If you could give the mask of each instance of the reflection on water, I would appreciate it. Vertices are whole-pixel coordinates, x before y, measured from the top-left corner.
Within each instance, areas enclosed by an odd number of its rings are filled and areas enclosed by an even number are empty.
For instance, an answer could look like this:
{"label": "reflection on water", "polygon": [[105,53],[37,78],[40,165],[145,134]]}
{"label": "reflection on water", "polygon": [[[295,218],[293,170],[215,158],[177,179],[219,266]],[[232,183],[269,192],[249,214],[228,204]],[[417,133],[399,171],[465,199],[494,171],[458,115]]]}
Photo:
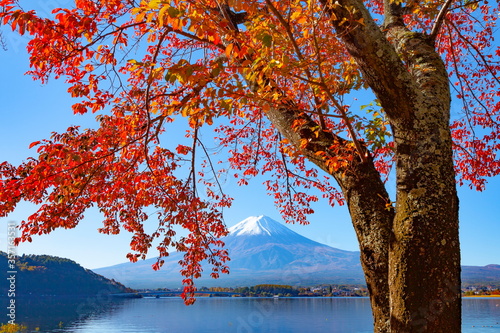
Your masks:
{"label": "reflection on water", "polygon": [[[53,296],[35,297],[18,297],[15,299],[16,303],[16,323],[26,325],[29,329],[33,330],[37,329],[41,332],[49,332],[54,329],[58,329],[70,325],[75,322],[80,322],[85,321],[92,316],[105,314],[112,315],[112,311],[120,307],[120,303],[124,303],[127,300],[113,298],[99,295],[90,297],[57,297]],[[5,308],[8,304],[9,299],[2,297],[0,301],[1,308]],[[1,318],[0,323],[5,323],[8,319]]]}
{"label": "reflection on water", "polygon": [[96,316],[87,321],[76,324],[68,331],[75,332],[163,332],[208,332],[331,332],[371,332],[370,308],[368,299],[344,299],[282,298],[278,299],[260,298],[200,298],[194,306],[186,307],[179,298],[166,298],[164,299],[139,299],[129,300],[121,305],[112,315]]}
{"label": "reflection on water", "polygon": [[463,310],[462,321],[463,333],[470,332],[479,333],[486,332],[490,333],[495,332],[500,332],[500,297],[496,297],[494,298],[465,298],[463,301]]}
{"label": "reflection on water", "polygon": [[[76,299],[68,298],[45,297],[36,299],[17,299],[17,322],[25,324],[31,329],[39,328],[39,332],[94,333],[153,333],[176,332],[188,333],[233,332],[241,333],[256,332],[304,332],[365,333],[372,332],[372,322],[369,301],[365,298],[199,298],[194,306],[186,307],[180,298],[142,299],[112,299],[105,297],[83,298]],[[463,333],[500,332],[500,299],[463,299]],[[2,299],[2,307],[6,300]]]}

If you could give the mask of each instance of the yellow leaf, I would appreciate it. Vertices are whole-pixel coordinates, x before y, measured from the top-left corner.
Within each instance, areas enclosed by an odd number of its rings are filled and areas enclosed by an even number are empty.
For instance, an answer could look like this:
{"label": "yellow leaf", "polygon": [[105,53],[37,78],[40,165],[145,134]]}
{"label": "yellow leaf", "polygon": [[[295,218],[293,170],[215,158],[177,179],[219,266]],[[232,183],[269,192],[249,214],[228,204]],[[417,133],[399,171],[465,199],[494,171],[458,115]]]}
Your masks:
{"label": "yellow leaf", "polygon": [[151,76],[150,76],[152,80],[158,79],[161,75],[162,77],[163,71],[163,67],[157,67],[159,68],[154,68],[151,72]]}
{"label": "yellow leaf", "polygon": [[160,7],[159,6],[162,1],[163,0],[152,0],[148,3],[148,7],[152,9],[156,9]]}
{"label": "yellow leaf", "polygon": [[140,11],[142,12],[138,12],[135,18],[135,21],[138,22],[142,22],[144,20],[146,13],[145,11]]}
{"label": "yellow leaf", "polygon": [[298,24],[303,24],[307,22],[307,17],[305,16],[301,16],[297,21]]}
{"label": "yellow leaf", "polygon": [[232,51],[234,47],[234,44],[232,43],[230,44],[226,47],[225,53],[228,58],[232,57],[231,56]]}
{"label": "yellow leaf", "polygon": [[165,12],[167,11],[168,7],[169,6],[163,6],[160,10],[158,14],[158,22],[160,27],[163,26],[164,26],[164,22]]}
{"label": "yellow leaf", "polygon": [[295,20],[297,18],[301,15],[301,11],[297,10],[299,11],[294,11],[290,17],[291,20]]}
{"label": "yellow leaf", "polygon": [[143,9],[142,7],[136,7],[131,9],[131,14],[134,15],[139,13],[144,10]]}

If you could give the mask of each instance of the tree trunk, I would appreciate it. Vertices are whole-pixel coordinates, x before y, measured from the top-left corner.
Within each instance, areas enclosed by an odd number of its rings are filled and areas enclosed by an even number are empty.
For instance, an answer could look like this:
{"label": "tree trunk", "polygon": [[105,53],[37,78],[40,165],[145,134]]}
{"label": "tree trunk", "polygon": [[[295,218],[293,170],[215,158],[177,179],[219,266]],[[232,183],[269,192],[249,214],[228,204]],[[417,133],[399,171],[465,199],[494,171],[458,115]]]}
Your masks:
{"label": "tree trunk", "polygon": [[[307,146],[300,149],[311,161],[336,178],[346,199],[360,246],[361,260],[370,294],[375,332],[460,332],[461,321],[460,280],[460,261],[458,231],[458,200],[456,194],[449,123],[450,99],[447,75],[442,61],[424,36],[395,29],[392,34],[397,52],[404,56],[409,69],[404,74],[407,86],[391,90],[391,85],[378,81],[374,89],[389,117],[395,138],[396,148],[397,197],[395,215],[389,204],[390,200],[383,183],[370,158],[364,161],[349,146],[347,141],[326,132],[317,133],[313,129],[319,125],[295,108],[292,101],[285,103],[289,107],[273,108],[266,114],[272,122],[291,143],[300,148],[301,139],[309,139]],[[325,158],[318,156],[317,152],[327,152],[331,156],[348,159],[356,156],[349,166],[335,171],[329,170],[325,163]],[[300,118],[303,124],[300,128],[294,128],[293,123]],[[332,150],[332,146],[345,148]]]}
{"label": "tree trunk", "polygon": [[[361,0],[321,0],[347,50],[357,63],[367,83],[377,96],[392,127],[395,144],[397,191],[395,212],[391,206],[389,196],[369,154],[366,159],[360,157],[360,151],[352,148],[353,144],[329,132],[317,131],[318,125],[313,119],[296,108],[293,101],[282,95],[282,106],[270,109],[266,115],[278,130],[310,160],[336,179],[346,199],[360,246],[361,260],[369,290],[374,321],[374,331],[378,333],[433,332],[461,332],[460,261],[458,230],[458,202],[455,185],[451,136],[449,126],[450,96],[447,73],[443,63],[431,42],[424,35],[407,31],[400,17],[390,15],[383,29],[374,22]],[[330,171],[326,162],[331,156],[349,161],[349,166]],[[354,22],[364,22],[355,26],[343,24],[342,17]],[[250,84],[257,93],[258,85]],[[397,6],[389,5],[393,10],[397,13]]]}
{"label": "tree trunk", "polygon": [[[366,81],[376,94],[391,125],[395,142],[396,170],[397,182],[396,213],[392,226],[393,234],[390,241],[388,285],[390,301],[390,332],[461,332],[460,257],[458,231],[458,201],[453,167],[451,134],[449,126],[450,96],[448,77],[445,67],[432,42],[425,35],[409,31],[404,26],[399,5],[387,1],[385,26],[381,28],[376,25],[360,0],[341,0],[332,5],[330,1],[324,0],[323,4],[332,18],[332,24],[344,42],[347,50],[359,65]],[[350,19],[365,22],[353,28],[341,24],[341,18],[349,15],[347,8],[356,8],[356,14]],[[375,322],[378,322],[378,312],[374,311]],[[361,193],[360,200],[367,200]]]}
{"label": "tree trunk", "polygon": [[402,56],[410,71],[419,90],[407,103],[414,109],[409,117],[395,118],[392,122],[396,146],[396,160],[397,188],[396,215],[393,226],[394,234],[389,254],[389,271],[392,332],[461,332],[460,259],[458,224],[458,204],[452,155],[452,142],[449,126],[450,94],[447,74],[443,63],[426,36],[409,32],[401,28],[394,28],[391,33],[398,51]]}
{"label": "tree trunk", "polygon": [[389,254],[389,281],[391,312],[391,331],[400,333],[409,332],[461,332],[460,261],[458,230],[458,201],[455,188],[454,172],[451,157],[451,139],[445,123],[438,124],[435,114],[442,112],[437,107],[429,105],[418,112],[412,129],[394,131],[397,141],[397,190],[396,215],[393,226],[394,236],[391,242]]}

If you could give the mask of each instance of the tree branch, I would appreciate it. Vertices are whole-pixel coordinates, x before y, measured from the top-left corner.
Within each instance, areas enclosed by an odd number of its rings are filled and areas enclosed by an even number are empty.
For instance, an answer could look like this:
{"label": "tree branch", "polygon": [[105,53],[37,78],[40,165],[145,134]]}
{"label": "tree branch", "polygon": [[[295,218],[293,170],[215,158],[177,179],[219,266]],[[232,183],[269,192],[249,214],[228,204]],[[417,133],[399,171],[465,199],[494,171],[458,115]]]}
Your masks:
{"label": "tree branch", "polygon": [[[332,103],[339,113],[347,128],[347,130],[353,141],[357,151],[362,161],[366,163],[366,158],[363,147],[359,141],[352,125],[342,105],[340,104],[332,93],[321,75],[321,82],[317,83],[313,80],[312,75],[307,66],[304,70],[307,77],[307,82],[310,84],[316,84],[322,88]],[[289,23],[282,16],[270,0],[266,0],[266,4],[277,18],[285,30],[298,58],[301,62],[305,62],[305,58],[302,53],[296,41]],[[318,110],[320,121],[323,129],[325,129],[325,123],[321,110]]]}
{"label": "tree branch", "polygon": [[446,0],[446,1],[438,14],[438,15],[434,23],[430,33],[429,37],[432,42],[434,42],[438,34],[443,23],[449,8],[453,2],[455,0]]}
{"label": "tree branch", "polygon": [[[389,118],[398,119],[408,118],[412,114],[411,107],[407,102],[420,91],[415,86],[411,76],[395,48],[388,39],[386,35],[395,29],[405,28],[399,25],[389,25],[382,30],[374,20],[361,0],[339,0],[334,3],[329,0],[319,0],[330,18],[331,24],[344,44],[347,51],[356,62],[366,82],[370,87],[384,106],[384,110]],[[353,24],[345,24],[343,19],[346,19]]]}

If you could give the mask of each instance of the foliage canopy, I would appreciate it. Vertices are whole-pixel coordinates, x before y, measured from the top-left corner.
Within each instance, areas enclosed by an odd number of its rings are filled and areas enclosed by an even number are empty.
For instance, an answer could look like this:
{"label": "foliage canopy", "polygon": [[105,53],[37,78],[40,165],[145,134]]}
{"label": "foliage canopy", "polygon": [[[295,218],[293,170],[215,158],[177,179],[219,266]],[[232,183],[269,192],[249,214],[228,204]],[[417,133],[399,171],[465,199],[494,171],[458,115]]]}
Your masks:
{"label": "foliage canopy", "polygon": [[[6,162],[0,164],[0,214],[5,217],[22,199],[40,205],[38,210],[21,224],[22,234],[19,241],[31,241],[31,235],[48,233],[57,228],[74,228],[88,208],[96,205],[104,216],[102,233],[115,234],[124,229],[132,233],[130,260],[143,259],[154,242],[161,259],[173,249],[186,252],[182,265],[187,293],[194,291],[193,279],[201,276],[203,259],[212,264],[212,277],[227,272],[227,254],[219,238],[227,233],[221,212],[233,201],[223,190],[224,177],[236,177],[243,186],[254,176],[265,175],[268,189],[286,220],[304,223],[313,211],[309,204],[323,198],[333,204],[345,204],[344,184],[336,188],[328,174],[339,180],[352,173],[353,163],[372,161],[382,179],[386,179],[396,162],[393,124],[388,120],[396,114],[389,102],[380,99],[381,91],[408,94],[404,87],[383,85],[389,74],[403,82],[410,72],[418,84],[428,90],[435,69],[427,66],[429,59],[415,50],[416,40],[433,46],[443,59],[454,96],[451,123],[457,181],[482,191],[486,178],[500,173],[499,147],[500,131],[499,47],[494,45],[499,8],[482,0],[364,1],[294,0],[285,1],[149,0],[76,0],[73,8],[55,8],[51,14],[43,16],[13,0],[1,0],[1,23],[32,37],[28,45],[32,77],[45,83],[51,78],[63,78],[69,85],[68,92],[79,101],[72,106],[74,114],[95,113],[98,124],[96,129],[82,129],[77,126],[32,144],[38,155],[16,167]],[[271,114],[272,110],[291,111],[296,115],[284,134]],[[158,228],[153,234],[145,233],[143,225],[152,206],[157,212]],[[187,119],[185,138],[172,137],[183,118]],[[215,132],[216,151],[201,139],[211,131]],[[368,58],[359,51],[374,44],[380,47]],[[178,224],[189,231],[188,236],[177,238],[174,228]],[[402,35],[391,35],[391,28],[400,25],[406,27]],[[315,144],[326,136],[331,140],[326,150]],[[376,94],[360,107],[357,97],[365,101],[371,90]],[[380,87],[368,80],[375,74],[380,76]],[[388,53],[385,43],[394,43],[397,52]],[[384,196],[386,210],[393,209],[391,200]],[[321,164],[322,173],[308,161]],[[380,43],[376,36],[384,36],[384,43]],[[289,135],[300,137],[295,143]]]}

